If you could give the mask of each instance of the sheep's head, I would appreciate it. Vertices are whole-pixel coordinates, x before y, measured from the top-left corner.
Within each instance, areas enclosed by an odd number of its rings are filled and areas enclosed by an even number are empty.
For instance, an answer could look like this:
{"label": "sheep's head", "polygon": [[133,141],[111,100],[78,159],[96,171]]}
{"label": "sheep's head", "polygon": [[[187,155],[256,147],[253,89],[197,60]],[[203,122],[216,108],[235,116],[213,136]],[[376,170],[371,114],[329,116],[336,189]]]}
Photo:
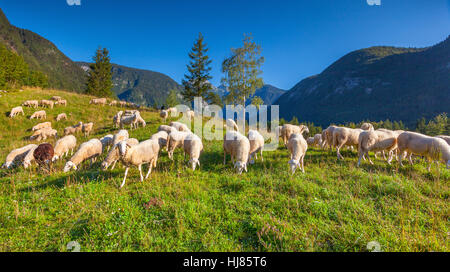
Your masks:
{"label": "sheep's head", "polygon": [[77,170],[77,166],[71,161],[68,161],[65,166],[63,172],[64,170],[64,173],[68,172],[73,169],[73,170]]}
{"label": "sheep's head", "polygon": [[291,174],[294,174],[296,170],[300,165],[298,160],[291,160],[287,163],[289,163],[291,172],[293,173]]}
{"label": "sheep's head", "polygon": [[58,160],[59,158],[59,156],[58,155],[54,155],[52,159],[52,162],[54,162]]}
{"label": "sheep's head", "polygon": [[26,169],[31,166],[31,161],[28,160],[23,162],[23,167]]}
{"label": "sheep's head", "polygon": [[2,168],[8,169],[12,167],[13,166],[13,162],[5,162],[2,166]]}
{"label": "sheep's head", "polygon": [[101,168],[103,170],[107,170],[109,166],[109,163],[105,161],[103,163],[102,161]]}
{"label": "sheep's head", "polygon": [[198,159],[190,159],[189,162],[190,165],[192,170],[195,170],[197,165],[200,167],[200,163]]}
{"label": "sheep's head", "polygon": [[242,174],[243,171],[247,172],[247,164],[244,162],[236,162],[234,166],[235,169],[237,170],[238,174]]}
{"label": "sheep's head", "polygon": [[127,150],[130,146],[128,145],[126,141],[122,141],[117,144],[119,151],[120,156],[122,157],[126,155]]}

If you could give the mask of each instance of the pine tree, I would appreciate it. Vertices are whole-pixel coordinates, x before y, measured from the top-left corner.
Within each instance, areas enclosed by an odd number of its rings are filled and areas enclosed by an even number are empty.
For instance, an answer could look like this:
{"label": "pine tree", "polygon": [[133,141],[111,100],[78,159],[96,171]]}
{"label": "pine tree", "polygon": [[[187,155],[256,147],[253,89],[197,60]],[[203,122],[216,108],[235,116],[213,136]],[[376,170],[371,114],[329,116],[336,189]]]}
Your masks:
{"label": "pine tree", "polygon": [[179,100],[178,99],[176,90],[172,89],[171,89],[167,98],[166,99],[165,103],[167,108],[173,107],[179,104]]}
{"label": "pine tree", "polygon": [[209,66],[212,62],[207,54],[208,50],[207,46],[201,33],[199,35],[192,48],[188,55],[191,60],[187,66],[188,74],[185,74],[182,82],[184,89],[181,94],[183,95],[184,100],[189,101],[193,101],[195,97],[201,97],[206,100],[208,93],[208,91],[212,89],[212,85],[208,82],[212,78],[210,75],[211,67]]}
{"label": "pine tree", "polygon": [[112,66],[110,62],[109,51],[105,48],[98,48],[94,57],[93,58],[94,63],[91,64],[88,76],[86,94],[93,95],[99,97],[113,97],[112,89],[113,85],[112,80]]}

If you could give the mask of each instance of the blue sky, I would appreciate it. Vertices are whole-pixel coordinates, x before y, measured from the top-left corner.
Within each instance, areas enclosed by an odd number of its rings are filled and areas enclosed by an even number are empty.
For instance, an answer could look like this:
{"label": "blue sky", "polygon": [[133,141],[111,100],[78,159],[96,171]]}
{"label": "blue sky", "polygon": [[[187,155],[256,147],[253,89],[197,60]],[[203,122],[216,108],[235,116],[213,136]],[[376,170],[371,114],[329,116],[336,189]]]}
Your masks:
{"label": "blue sky", "polygon": [[178,82],[183,78],[188,60],[187,54],[199,32],[203,33],[210,49],[210,55],[213,60],[212,83],[216,85],[221,81],[221,61],[229,55],[230,47],[239,47],[244,33],[252,33],[255,39],[262,47],[266,61],[263,67],[263,77],[265,82],[288,90],[303,78],[319,73],[343,55],[357,49],[378,45],[421,47],[433,45],[445,39],[450,33],[450,0],[381,0],[381,6],[369,6],[366,0],[318,0],[270,1],[230,0],[224,1],[208,0],[160,0],[81,0],[81,6],[69,6],[65,0],[0,0],[0,6],[12,24],[35,32],[50,40],[71,59],[79,61],[89,61],[98,45],[109,48],[113,62],[127,66],[158,71],[168,75]]}

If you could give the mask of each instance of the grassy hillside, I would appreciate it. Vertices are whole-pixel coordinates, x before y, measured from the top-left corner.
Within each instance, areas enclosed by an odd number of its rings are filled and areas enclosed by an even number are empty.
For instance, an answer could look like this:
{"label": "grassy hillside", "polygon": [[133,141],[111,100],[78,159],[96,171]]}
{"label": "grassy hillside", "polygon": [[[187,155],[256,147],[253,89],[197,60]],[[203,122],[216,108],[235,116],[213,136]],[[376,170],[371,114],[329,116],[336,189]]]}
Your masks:
{"label": "grassy hillside", "polygon": [[[162,152],[158,165],[147,181],[140,183],[138,170],[134,168],[130,171],[127,186],[118,190],[125,169],[118,167],[112,171],[101,171],[99,160],[91,167],[86,163],[79,172],[61,173],[64,161],[55,165],[56,171],[50,175],[20,168],[11,170],[0,170],[0,251],[67,251],[66,245],[71,241],[79,242],[81,251],[367,251],[368,242],[377,240],[383,251],[449,251],[449,193],[450,171],[441,166],[432,168],[432,173],[427,173],[423,163],[399,169],[396,164],[390,166],[378,159],[373,167],[366,164],[356,169],[356,155],[349,151],[343,153],[345,161],[337,162],[334,154],[314,149],[309,150],[305,159],[306,173],[288,174],[288,151],[281,147],[275,152],[264,152],[265,160],[249,167],[249,172],[240,176],[234,173],[231,164],[223,165],[222,142],[204,142],[205,150],[201,158],[201,169],[194,172],[186,168],[181,150],[176,150],[174,162],[168,160],[166,152]],[[64,127],[83,121],[95,121],[95,131],[91,138],[115,132],[111,127],[111,119],[118,108],[106,106],[88,106],[89,97],[55,90],[26,90],[21,92],[3,95],[0,101],[0,164],[11,149],[27,144],[28,130],[37,123],[21,116],[10,121],[6,116],[10,109],[28,99],[39,99],[59,95],[68,100],[68,106],[47,111],[48,118],[61,134]],[[130,132],[131,136],[145,141],[154,133],[161,122],[156,112],[143,111],[142,115],[149,125]],[[53,121],[59,112],[70,114],[68,121],[57,123]],[[25,108],[26,117],[35,110]],[[78,136],[79,143],[87,140]]]}

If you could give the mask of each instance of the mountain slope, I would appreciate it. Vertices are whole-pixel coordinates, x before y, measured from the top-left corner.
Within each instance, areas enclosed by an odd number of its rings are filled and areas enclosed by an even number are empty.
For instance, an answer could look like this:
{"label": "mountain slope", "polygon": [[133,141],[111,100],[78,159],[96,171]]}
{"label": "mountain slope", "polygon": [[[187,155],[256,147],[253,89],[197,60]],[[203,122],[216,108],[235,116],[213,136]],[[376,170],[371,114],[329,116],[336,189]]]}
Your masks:
{"label": "mountain slope", "polygon": [[31,69],[44,72],[48,77],[49,87],[79,92],[83,91],[85,87],[85,73],[75,63],[66,56],[52,43],[39,35],[28,30],[18,28],[11,25],[0,8],[0,43],[4,44],[10,49],[22,56],[29,65]]}
{"label": "mountain slope", "polygon": [[[278,88],[269,84],[267,84],[255,91],[254,96],[258,96],[261,97],[264,102],[265,105],[270,105],[274,103],[280,96],[286,92],[287,91]],[[221,85],[218,87],[214,87],[213,90],[216,93],[221,97],[225,97],[228,93],[228,91],[225,86]],[[251,97],[248,101],[248,103],[251,103]]]}
{"label": "mountain slope", "polygon": [[310,121],[323,125],[353,121],[357,122],[366,119],[375,121],[388,119],[393,120],[401,120],[408,125],[412,125],[421,117],[430,118],[442,112],[450,112],[450,37],[444,41],[432,47],[418,49],[387,47],[373,47],[352,52],[335,62],[320,74],[304,79],[278,99],[275,103],[280,105],[280,116],[288,120],[295,116],[304,121]]}
{"label": "mountain slope", "polygon": [[[161,106],[165,101],[171,89],[175,89],[179,93],[182,87],[175,81],[167,75],[157,72],[132,68],[114,64],[112,64],[113,80],[113,92],[122,100],[130,101],[142,105],[152,106],[155,105]],[[83,62],[76,62],[83,70],[87,71],[89,68],[89,63]]]}

